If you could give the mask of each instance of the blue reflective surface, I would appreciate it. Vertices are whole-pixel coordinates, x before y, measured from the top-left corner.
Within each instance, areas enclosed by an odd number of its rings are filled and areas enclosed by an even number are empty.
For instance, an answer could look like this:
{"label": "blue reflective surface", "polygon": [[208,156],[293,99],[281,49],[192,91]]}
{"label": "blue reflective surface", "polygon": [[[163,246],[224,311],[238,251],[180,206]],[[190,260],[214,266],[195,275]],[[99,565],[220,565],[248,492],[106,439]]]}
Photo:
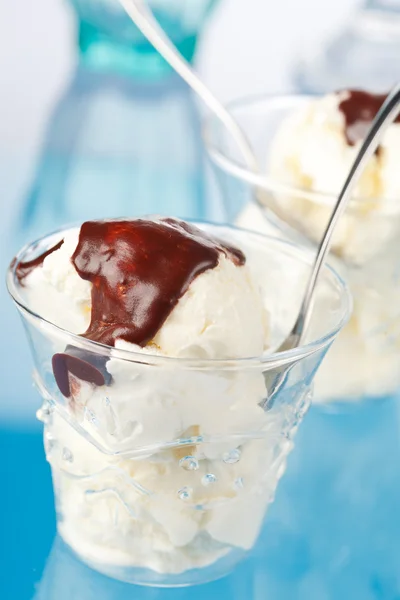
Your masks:
{"label": "blue reflective surface", "polygon": [[0,480],[7,486],[7,495],[0,494],[0,556],[2,568],[0,572],[0,598],[6,600],[92,600],[116,600],[134,598],[138,600],[175,600],[213,598],[226,599],[265,598],[262,550],[253,559],[243,563],[231,575],[213,583],[195,587],[176,589],[162,589],[138,587],[117,582],[94,572],[79,561],[55,534],[55,523],[50,471],[45,461],[40,427],[30,431],[13,428],[0,428],[0,449],[9,459],[0,463]]}
{"label": "blue reflective surface", "polygon": [[217,582],[193,588],[167,590],[132,586],[113,581],[94,572],[77,560],[58,538],[54,539],[54,515],[50,473],[44,458],[40,428],[22,429],[8,427],[0,429],[0,450],[8,459],[0,463],[0,478],[7,492],[0,495],[0,552],[2,567],[0,579],[0,597],[8,599],[77,600],[134,598],[139,599],[194,599],[198,598],[292,600],[397,600],[400,596],[400,519],[397,514],[400,503],[400,445],[397,398],[388,398],[345,408],[335,414],[329,414],[317,407],[312,408],[299,432],[295,449],[262,533],[252,557],[238,567],[231,575]]}
{"label": "blue reflective surface", "polygon": [[359,403],[330,405],[330,413],[323,407],[313,406],[299,431],[287,473],[282,481],[277,500],[270,513],[270,521],[275,522],[275,542],[269,541],[265,550],[266,563],[274,564],[274,579],[282,581],[278,598],[295,598],[299,600],[341,599],[346,598],[365,600],[379,599],[392,600],[400,598],[400,520],[398,512],[400,504],[400,471],[399,396],[367,400]]}
{"label": "blue reflective surface", "polygon": [[7,600],[24,600],[32,597],[35,582],[39,580],[52,544],[55,526],[55,520],[50,471],[44,457],[41,432],[40,428],[22,429],[2,426],[0,430],[0,453],[7,460],[1,461],[0,476],[5,493],[1,492],[0,509],[0,598]]}

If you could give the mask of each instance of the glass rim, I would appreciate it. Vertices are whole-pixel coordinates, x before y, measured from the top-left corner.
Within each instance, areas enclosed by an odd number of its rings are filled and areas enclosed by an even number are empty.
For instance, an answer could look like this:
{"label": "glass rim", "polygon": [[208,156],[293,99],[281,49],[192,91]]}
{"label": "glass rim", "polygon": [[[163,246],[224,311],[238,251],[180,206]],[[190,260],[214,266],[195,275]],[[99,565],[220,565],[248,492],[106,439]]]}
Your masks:
{"label": "glass rim", "polygon": [[[240,162],[229,157],[218,147],[213,133],[219,126],[223,127],[216,115],[209,115],[206,120],[203,127],[203,137],[207,151],[212,161],[224,171],[241,180],[257,188],[283,195],[289,195],[296,198],[305,198],[317,204],[332,207],[337,198],[338,194],[312,190],[280,181],[271,176],[266,172],[255,172]],[[238,98],[228,103],[226,107],[233,116],[241,111],[248,110],[252,108],[259,111],[262,107],[264,113],[288,106],[295,107],[324,96],[320,95],[294,94],[257,94]],[[365,203],[376,204],[382,204],[377,211],[382,214],[396,214],[400,212],[400,203],[398,198],[384,198],[383,203],[381,198],[356,196],[352,198],[347,211],[365,208]],[[265,209],[265,205],[255,196],[256,201],[260,208]]]}
{"label": "glass rim", "polygon": [[[314,354],[326,347],[337,335],[350,318],[352,306],[352,297],[347,284],[339,274],[327,263],[324,268],[337,285],[341,300],[340,315],[335,325],[324,335],[290,350],[279,352],[264,353],[258,356],[226,359],[203,359],[176,357],[120,349],[87,339],[81,335],[73,333],[51,322],[30,309],[19,294],[15,273],[16,267],[18,263],[26,253],[48,239],[54,242],[57,236],[80,225],[70,225],[56,230],[24,245],[11,261],[6,273],[6,284],[8,292],[20,313],[29,321],[39,324],[41,330],[50,332],[57,337],[65,340],[66,344],[71,343],[75,347],[84,349],[91,353],[148,366],[163,366],[184,368],[188,370],[214,370],[229,371],[242,369],[257,368],[264,366],[271,369],[297,362]],[[296,243],[231,225],[213,223],[205,221],[193,220],[192,223],[243,232],[257,239],[290,250],[296,250],[295,259],[304,264],[312,264],[313,256],[313,250]]]}

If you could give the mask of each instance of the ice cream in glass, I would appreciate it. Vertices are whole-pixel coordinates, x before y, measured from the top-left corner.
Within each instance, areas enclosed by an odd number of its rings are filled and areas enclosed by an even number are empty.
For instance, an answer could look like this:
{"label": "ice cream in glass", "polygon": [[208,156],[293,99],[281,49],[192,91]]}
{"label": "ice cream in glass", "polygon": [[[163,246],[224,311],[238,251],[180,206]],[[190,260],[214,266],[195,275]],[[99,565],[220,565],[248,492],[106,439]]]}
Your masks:
{"label": "ice cream in glass", "polygon": [[[292,436],[309,405],[312,380],[321,360],[349,314],[349,298],[343,281],[328,267],[322,275],[307,339],[301,347],[282,353],[275,352],[295,319],[313,255],[290,244],[230,227],[187,223],[174,218],[153,218],[85,222],[79,227],[62,230],[24,248],[12,262],[8,275],[9,289],[24,319],[35,362],[34,379],[45,401],[38,415],[43,422],[46,455],[52,469],[60,535],[81,559],[100,571],[124,581],[156,585],[188,585],[214,579],[228,571],[254,546],[292,446]],[[268,384],[281,365],[291,365],[290,377],[273,404],[268,402]]]}
{"label": "ice cream in glass", "polygon": [[[209,127],[209,147],[223,185],[228,212],[234,206],[244,206],[243,211],[229,214],[242,226],[254,230],[277,234],[306,245],[317,244],[321,239],[336,199],[372,120],[385,99],[385,95],[377,95],[359,90],[346,90],[321,97],[274,97],[238,102],[231,108],[255,148],[258,160],[265,170],[257,176],[248,172],[237,156],[232,141],[227,139],[214,122]],[[399,343],[400,323],[400,286],[398,282],[398,259],[400,248],[400,178],[397,166],[397,152],[400,142],[400,124],[397,119],[387,130],[379,147],[360,179],[353,198],[334,235],[331,261],[350,285],[354,300],[354,308],[351,320],[330,352],[316,379],[315,402],[356,400],[360,398],[382,396],[396,391],[400,383]],[[336,375],[339,369],[342,374],[339,380]]]}

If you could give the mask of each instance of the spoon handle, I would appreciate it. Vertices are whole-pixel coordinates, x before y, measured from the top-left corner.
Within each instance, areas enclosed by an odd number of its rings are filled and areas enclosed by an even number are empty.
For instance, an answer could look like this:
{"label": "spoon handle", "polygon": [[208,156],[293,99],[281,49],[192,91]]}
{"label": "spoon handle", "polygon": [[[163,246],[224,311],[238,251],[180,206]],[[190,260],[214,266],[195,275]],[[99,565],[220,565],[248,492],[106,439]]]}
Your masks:
{"label": "spoon handle", "polygon": [[141,32],[169,64],[196,93],[210,110],[225,126],[236,142],[239,149],[248,168],[254,171],[258,171],[257,160],[245,134],[230,113],[194,72],[190,65],[179,52],[157,22],[143,0],[120,0],[120,2],[135,24]]}
{"label": "spoon handle", "polygon": [[293,337],[298,341],[295,345],[300,344],[308,325],[311,314],[313,298],[317,281],[319,274],[331,245],[332,235],[339,220],[346,208],[362,173],[366,165],[377,149],[387,128],[393,123],[400,111],[400,84],[397,84],[388,96],[371,124],[369,131],[357,155],[339,195],[328,224],[319,246],[311,275],[308,281],[300,312],[292,332]]}

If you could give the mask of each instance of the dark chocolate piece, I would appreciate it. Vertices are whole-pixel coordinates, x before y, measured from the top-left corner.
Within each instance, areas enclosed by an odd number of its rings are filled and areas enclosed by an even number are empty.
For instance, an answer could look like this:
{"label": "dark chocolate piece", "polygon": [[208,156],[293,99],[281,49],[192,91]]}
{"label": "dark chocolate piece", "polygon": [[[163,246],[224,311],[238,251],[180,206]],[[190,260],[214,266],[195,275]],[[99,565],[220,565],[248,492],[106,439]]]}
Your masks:
{"label": "dark chocolate piece", "polygon": [[111,376],[106,369],[106,363],[108,358],[87,351],[83,349],[71,346],[67,346],[65,352],[55,354],[52,359],[52,364],[54,376],[57,384],[62,394],[66,397],[71,397],[69,373],[80,379],[96,386],[100,386],[111,383]]}

